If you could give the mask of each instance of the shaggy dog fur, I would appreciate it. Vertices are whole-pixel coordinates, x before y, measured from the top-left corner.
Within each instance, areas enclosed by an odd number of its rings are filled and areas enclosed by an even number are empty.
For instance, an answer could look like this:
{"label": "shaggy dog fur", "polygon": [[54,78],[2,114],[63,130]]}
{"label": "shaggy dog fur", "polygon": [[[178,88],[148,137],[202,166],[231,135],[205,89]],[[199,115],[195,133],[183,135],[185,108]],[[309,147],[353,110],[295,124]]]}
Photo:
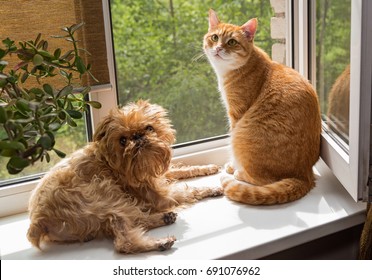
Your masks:
{"label": "shaggy dog fur", "polygon": [[174,223],[177,215],[173,211],[175,207],[191,203],[206,197],[222,195],[222,189],[214,187],[193,188],[181,183],[176,184],[174,180],[217,173],[219,169],[216,165],[174,167],[170,166],[172,153],[171,145],[175,140],[174,131],[163,108],[143,100],[136,103],[132,103],[121,109],[115,109],[100,123],[94,135],[94,140],[82,149],[77,151],[54,167],[42,180],[32,195],[29,206],[31,223],[27,235],[30,242],[39,249],[42,240],[61,242],[77,242],[88,241],[102,235],[113,238],[115,249],[122,253],[131,253],[169,249],[176,239],[172,236],[159,239],[152,238],[144,234],[149,229]]}

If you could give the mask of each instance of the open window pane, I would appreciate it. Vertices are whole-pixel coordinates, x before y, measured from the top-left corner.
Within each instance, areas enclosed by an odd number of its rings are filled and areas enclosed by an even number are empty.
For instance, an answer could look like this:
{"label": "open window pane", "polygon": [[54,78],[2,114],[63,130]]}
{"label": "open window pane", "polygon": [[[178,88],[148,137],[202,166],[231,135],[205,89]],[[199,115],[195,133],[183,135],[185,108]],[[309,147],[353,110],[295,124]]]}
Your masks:
{"label": "open window pane", "polygon": [[370,14],[372,7],[369,1],[358,0],[348,1],[325,1],[309,1],[311,24],[311,34],[312,64],[312,81],[316,86],[319,95],[323,120],[323,126],[321,154],[322,158],[349,193],[356,201],[363,199],[368,181],[369,161],[371,98],[371,65],[372,57],[370,51],[372,40],[370,32]]}
{"label": "open window pane", "polygon": [[349,127],[350,83],[350,42],[351,20],[351,0],[342,1],[318,0],[316,4],[316,89],[318,93],[321,107],[322,119],[325,120],[327,131],[346,146],[349,144]]}
{"label": "open window pane", "polygon": [[119,99],[119,103],[123,105],[140,98],[148,99],[163,106],[169,111],[172,122],[177,132],[177,143],[181,143],[216,136],[227,133],[227,122],[225,109],[222,104],[218,90],[215,74],[203,54],[202,49],[202,39],[208,28],[208,11],[210,7],[216,10],[222,21],[238,24],[243,24],[251,18],[255,17],[259,18],[259,27],[255,40],[256,44],[270,54],[274,41],[271,37],[270,20],[274,14],[269,0],[257,1],[206,1],[192,0],[188,1],[172,0],[112,0],[111,7]]}

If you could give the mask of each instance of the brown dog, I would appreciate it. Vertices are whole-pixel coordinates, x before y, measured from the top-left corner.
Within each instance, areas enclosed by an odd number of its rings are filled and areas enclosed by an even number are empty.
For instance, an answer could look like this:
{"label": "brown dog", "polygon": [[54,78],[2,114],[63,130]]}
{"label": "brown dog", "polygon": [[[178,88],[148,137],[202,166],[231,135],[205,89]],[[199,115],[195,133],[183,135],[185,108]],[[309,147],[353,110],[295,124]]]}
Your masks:
{"label": "brown dog", "polygon": [[169,249],[176,239],[172,237],[156,239],[143,235],[149,229],[174,223],[177,215],[173,211],[175,207],[194,202],[203,198],[222,194],[222,188],[193,188],[183,184],[174,184],[176,179],[187,178],[217,173],[219,169],[216,165],[181,167],[170,167],[172,153],[171,145],[175,140],[174,131],[163,108],[144,101],[130,104],[121,109],[113,110],[99,125],[92,142],[82,149],[77,151],[54,167],[42,180],[32,195],[29,206],[31,223],[27,236],[31,243],[39,249],[41,240],[64,242],[88,241],[102,234],[113,238],[116,250],[123,253],[130,253]]}

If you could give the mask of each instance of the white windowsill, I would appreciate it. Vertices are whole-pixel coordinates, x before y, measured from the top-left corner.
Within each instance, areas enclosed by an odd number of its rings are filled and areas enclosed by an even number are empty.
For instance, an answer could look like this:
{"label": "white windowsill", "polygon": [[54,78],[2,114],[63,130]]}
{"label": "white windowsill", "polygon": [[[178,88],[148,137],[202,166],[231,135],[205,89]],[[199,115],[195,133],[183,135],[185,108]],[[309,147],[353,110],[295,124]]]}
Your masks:
{"label": "white windowsill", "polygon": [[[123,255],[115,252],[113,247],[112,240],[107,239],[95,240],[80,244],[53,244],[45,246],[45,250],[41,252],[31,246],[26,237],[29,222],[27,212],[6,217],[0,219],[0,259],[7,259],[126,259],[145,260],[154,259],[163,260],[218,259],[222,258],[247,259],[257,259],[362,223],[365,218],[365,204],[355,202],[321,160],[315,168],[318,175],[317,186],[306,196],[298,201],[288,204],[272,206],[248,206],[233,202],[224,197],[213,198],[202,201],[186,209],[179,210],[178,218],[175,224],[149,231],[148,234],[155,237],[162,237],[170,235],[176,236],[177,240],[172,249],[168,251],[144,253],[135,255]],[[207,185],[218,185],[220,174],[212,176],[199,178],[193,180],[196,184]]]}

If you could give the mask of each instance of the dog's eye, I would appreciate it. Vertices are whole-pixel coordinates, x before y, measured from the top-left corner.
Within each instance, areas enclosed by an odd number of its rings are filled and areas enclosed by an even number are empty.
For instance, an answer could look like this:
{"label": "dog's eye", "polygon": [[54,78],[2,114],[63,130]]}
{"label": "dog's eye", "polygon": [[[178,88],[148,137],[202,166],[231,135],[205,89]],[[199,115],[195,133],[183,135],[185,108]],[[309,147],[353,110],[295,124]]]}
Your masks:
{"label": "dog's eye", "polygon": [[121,137],[120,140],[120,144],[123,146],[127,145],[126,144],[127,139],[125,137]]}
{"label": "dog's eye", "polygon": [[153,132],[154,130],[153,126],[149,125],[147,127],[146,125],[146,129],[145,127],[146,131],[150,132]]}

